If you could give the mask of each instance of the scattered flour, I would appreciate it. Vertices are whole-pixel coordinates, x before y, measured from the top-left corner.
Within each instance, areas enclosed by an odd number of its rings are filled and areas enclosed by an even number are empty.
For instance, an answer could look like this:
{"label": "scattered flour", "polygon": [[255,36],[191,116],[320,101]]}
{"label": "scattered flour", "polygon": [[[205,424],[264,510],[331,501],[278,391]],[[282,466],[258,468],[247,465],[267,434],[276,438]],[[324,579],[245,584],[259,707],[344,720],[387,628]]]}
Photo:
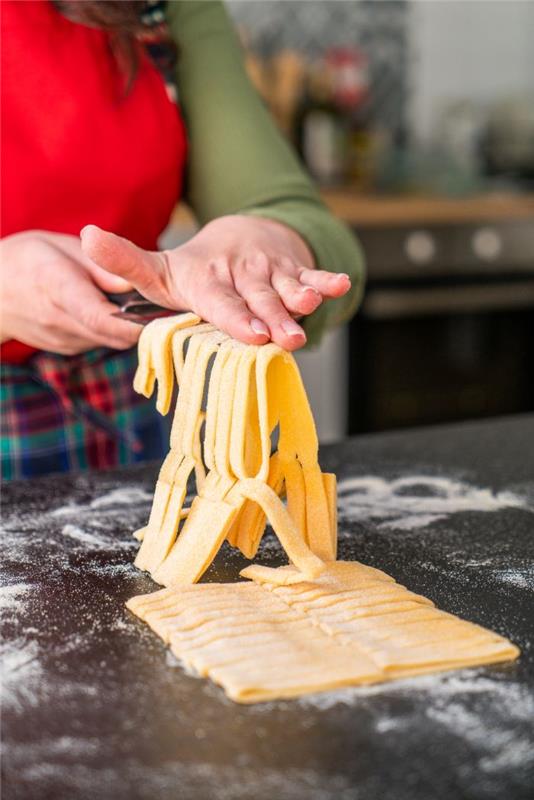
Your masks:
{"label": "scattered flour", "polygon": [[103,548],[109,546],[109,540],[97,536],[84,530],[77,526],[72,524],[65,524],[61,531],[62,535],[91,547],[91,546]]}
{"label": "scattered flour", "polygon": [[50,514],[53,517],[69,516],[75,514],[103,511],[108,515],[113,512],[124,513],[124,507],[129,507],[133,505],[148,504],[152,502],[153,497],[152,493],[136,486],[125,486],[125,487],[112,490],[107,493],[85,504],[71,503],[54,509]]}
{"label": "scattered flour", "polygon": [[510,568],[497,569],[493,571],[498,581],[518,588],[533,590],[534,592],[534,564],[523,567],[514,569]]}
{"label": "scattered flour", "polygon": [[483,667],[414,677],[370,686],[350,688],[304,696],[298,700],[299,705],[326,710],[338,705],[355,705],[363,699],[386,694],[390,695],[394,694],[408,697],[425,696],[429,708],[441,707],[450,703],[451,699],[467,695],[483,695],[490,696],[506,707],[511,716],[516,719],[527,720],[534,718],[534,697],[528,695],[526,688],[512,682],[501,680],[488,674]]}
{"label": "scattered flour", "polygon": [[24,604],[28,595],[32,588],[31,584],[22,582],[9,585],[0,586],[0,612],[4,613],[8,611],[11,612],[15,611],[21,608]]}
{"label": "scattered flour", "polygon": [[89,504],[92,509],[107,508],[126,505],[144,503],[151,503],[153,499],[153,494],[141,488],[133,486],[134,487],[126,487],[113,490],[103,496],[96,498]]}
{"label": "scattered flour", "polygon": [[100,740],[92,737],[77,737],[64,735],[57,737],[45,737],[42,741],[32,743],[31,753],[33,763],[38,762],[45,758],[52,758],[57,756],[64,757],[70,760],[78,760],[92,755],[98,753],[101,745]]}
{"label": "scattered flour", "polygon": [[493,492],[489,489],[478,488],[467,483],[449,478],[423,475],[412,475],[389,481],[376,476],[367,476],[342,480],[338,484],[338,505],[340,515],[359,521],[377,520],[379,528],[406,530],[421,528],[456,513],[467,511],[492,512],[511,507],[524,509],[534,513],[534,508],[530,508],[524,499],[509,491]]}
{"label": "scattered flour", "polygon": [[34,705],[37,701],[36,691],[42,678],[43,672],[39,659],[39,650],[38,645],[35,641],[15,640],[3,645],[0,649],[0,661],[2,668],[2,675],[1,696],[3,709],[12,708],[16,709]]}
{"label": "scattered flour", "polygon": [[156,797],[162,800],[196,797],[214,800],[250,800],[251,796],[263,800],[274,798],[293,800],[304,797],[308,800],[357,800],[352,783],[346,776],[330,771],[323,775],[315,770],[290,766],[272,767],[250,765],[244,753],[233,765],[198,761],[194,763],[168,760],[163,769],[161,765],[121,759],[120,768],[106,766],[99,762],[92,765],[72,763],[67,770],[52,761],[25,762],[21,765],[20,778],[24,784],[47,789],[46,796],[54,796],[53,791],[60,787],[61,795],[67,797],[114,797],[120,800],[133,797]]}

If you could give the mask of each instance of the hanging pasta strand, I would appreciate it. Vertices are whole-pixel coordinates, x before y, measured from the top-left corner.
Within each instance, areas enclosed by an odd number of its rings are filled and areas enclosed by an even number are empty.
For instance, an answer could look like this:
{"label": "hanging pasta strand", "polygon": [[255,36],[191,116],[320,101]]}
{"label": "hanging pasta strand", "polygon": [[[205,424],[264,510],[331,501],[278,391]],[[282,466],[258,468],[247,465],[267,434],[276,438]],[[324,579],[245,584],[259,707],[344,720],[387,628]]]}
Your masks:
{"label": "hanging pasta strand", "polygon": [[[135,565],[150,572],[156,581],[168,586],[189,584],[198,580],[209,566],[225,538],[248,558],[255,557],[267,523],[271,524],[291,562],[311,578],[324,569],[324,562],[336,558],[335,477],[322,474],[317,459],[318,445],[314,422],[294,358],[274,344],[259,347],[240,344],[190,313],[152,323],[143,330],[139,347],[140,362],[135,381],[136,390],[149,395],[158,386],[157,409],[166,414],[169,409],[175,380],[179,388],[170,439],[170,451],[161,467],[148,524],[137,536],[144,538]],[[196,494],[190,507],[185,506],[188,482],[194,472],[196,479]],[[278,450],[272,454],[272,434],[279,427]]]}

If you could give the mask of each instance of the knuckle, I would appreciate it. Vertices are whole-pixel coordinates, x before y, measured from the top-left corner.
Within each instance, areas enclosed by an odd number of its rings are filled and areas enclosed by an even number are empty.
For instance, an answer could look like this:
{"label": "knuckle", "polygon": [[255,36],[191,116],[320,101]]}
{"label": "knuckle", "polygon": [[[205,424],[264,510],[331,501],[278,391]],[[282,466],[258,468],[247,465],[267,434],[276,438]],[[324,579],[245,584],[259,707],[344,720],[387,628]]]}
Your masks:
{"label": "knuckle", "polygon": [[251,292],[251,297],[252,297],[263,302],[271,302],[276,301],[278,296],[276,292],[272,287],[264,285],[260,285],[253,288]]}
{"label": "knuckle", "polygon": [[247,259],[247,265],[253,268],[255,272],[259,272],[268,273],[270,266],[270,260],[268,256],[264,251],[260,250],[255,250],[248,254]]}
{"label": "knuckle", "polygon": [[38,315],[38,321],[41,326],[47,330],[52,333],[56,333],[61,330],[57,323],[57,319],[52,309],[48,307],[44,307]]}
{"label": "knuckle", "polygon": [[299,286],[298,282],[291,278],[287,276],[282,276],[277,282],[277,288],[280,292],[284,293],[291,293],[293,294],[299,291]]}
{"label": "knuckle", "polygon": [[205,268],[207,280],[215,284],[227,282],[231,274],[230,263],[227,256],[221,256],[208,262]]}
{"label": "knuckle", "polygon": [[279,259],[279,264],[281,269],[285,272],[296,273],[298,269],[293,261],[290,257],[286,256],[281,256]]}

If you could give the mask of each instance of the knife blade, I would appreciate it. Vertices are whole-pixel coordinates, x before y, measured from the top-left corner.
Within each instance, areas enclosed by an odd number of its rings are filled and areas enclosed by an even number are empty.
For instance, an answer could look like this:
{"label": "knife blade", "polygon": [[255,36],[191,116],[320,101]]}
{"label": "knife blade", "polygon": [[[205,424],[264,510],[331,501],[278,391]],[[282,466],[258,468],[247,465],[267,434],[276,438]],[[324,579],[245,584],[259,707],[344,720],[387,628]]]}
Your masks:
{"label": "knife blade", "polygon": [[156,304],[145,298],[138,291],[134,290],[126,293],[107,293],[106,295],[109,300],[120,308],[116,311],[111,316],[138,324],[143,326],[156,319],[172,315],[177,311]]}

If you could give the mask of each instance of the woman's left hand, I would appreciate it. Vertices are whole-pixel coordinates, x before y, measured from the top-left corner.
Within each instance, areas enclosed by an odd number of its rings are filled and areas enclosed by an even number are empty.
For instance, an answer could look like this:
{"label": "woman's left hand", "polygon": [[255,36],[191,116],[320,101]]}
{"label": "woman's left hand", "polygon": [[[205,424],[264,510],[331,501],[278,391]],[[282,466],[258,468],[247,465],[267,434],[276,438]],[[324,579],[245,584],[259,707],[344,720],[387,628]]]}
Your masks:
{"label": "woman's left hand", "polygon": [[191,310],[231,336],[248,344],[263,344],[271,340],[287,350],[296,350],[306,343],[305,333],[294,317],[310,314],[326,299],[343,296],[351,288],[348,275],[314,269],[314,259],[304,240],[292,229],[280,223],[264,218],[242,215],[219,217],[205,226],[185,244],[172,250],[156,252],[142,250],[129,241],[90,225],[85,227],[81,234],[83,250],[91,259],[106,270],[127,280],[142,294],[155,303],[178,310]]}

